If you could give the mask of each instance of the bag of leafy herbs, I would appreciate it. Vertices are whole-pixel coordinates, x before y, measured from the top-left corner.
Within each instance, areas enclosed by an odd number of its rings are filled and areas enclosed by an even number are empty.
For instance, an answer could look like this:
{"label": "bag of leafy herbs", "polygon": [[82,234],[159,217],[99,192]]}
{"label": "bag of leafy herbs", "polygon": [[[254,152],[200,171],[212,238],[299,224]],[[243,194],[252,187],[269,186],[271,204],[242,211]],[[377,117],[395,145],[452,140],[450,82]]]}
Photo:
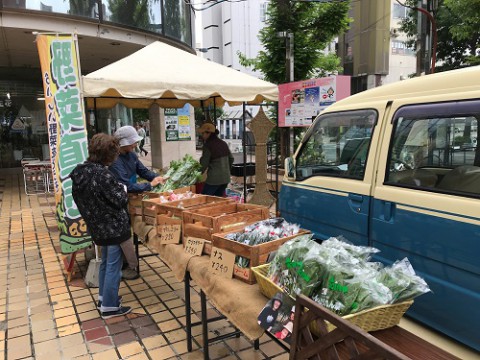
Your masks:
{"label": "bag of leafy herbs", "polygon": [[379,272],[376,278],[376,280],[382,283],[392,291],[392,296],[391,303],[396,303],[411,299],[431,291],[428,285],[423,278],[419,277],[415,272],[408,259],[404,258],[405,259],[397,261],[389,267],[386,267]]}

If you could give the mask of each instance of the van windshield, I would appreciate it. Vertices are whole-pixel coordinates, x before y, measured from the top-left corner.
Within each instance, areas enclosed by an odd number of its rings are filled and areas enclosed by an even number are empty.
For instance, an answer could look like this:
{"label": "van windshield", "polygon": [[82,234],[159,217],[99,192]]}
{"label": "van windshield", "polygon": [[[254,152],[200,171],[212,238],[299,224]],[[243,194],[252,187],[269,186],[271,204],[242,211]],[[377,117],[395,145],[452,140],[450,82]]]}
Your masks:
{"label": "van windshield", "polygon": [[358,110],[321,115],[307,133],[299,153],[296,158],[296,180],[302,180],[314,176],[324,175],[363,179],[372,132],[377,121],[377,113],[373,110]]}

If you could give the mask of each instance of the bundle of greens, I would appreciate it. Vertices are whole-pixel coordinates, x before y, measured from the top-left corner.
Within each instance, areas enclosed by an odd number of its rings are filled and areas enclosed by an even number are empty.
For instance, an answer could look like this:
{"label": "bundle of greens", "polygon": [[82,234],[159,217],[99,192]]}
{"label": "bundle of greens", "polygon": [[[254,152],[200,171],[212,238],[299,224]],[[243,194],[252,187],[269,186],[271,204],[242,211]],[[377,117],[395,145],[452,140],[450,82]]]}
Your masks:
{"label": "bundle of greens", "polygon": [[404,258],[403,260],[397,261],[389,267],[382,269],[377,275],[376,280],[389,288],[392,292],[392,303],[399,302],[414,298],[420,295],[430,291],[428,285],[423,278],[419,277],[415,272],[408,259]]}
{"label": "bundle of greens", "polygon": [[300,293],[310,297],[339,315],[343,316],[380,305],[384,305],[411,299],[430,290],[424,280],[416,276],[407,259],[384,268],[382,264],[368,261],[372,254],[380,251],[376,248],[357,246],[332,238],[325,241],[320,245],[307,236],[299,236],[284,244],[279,250],[269,269],[269,278],[293,297]]}
{"label": "bundle of greens", "polygon": [[[271,262],[268,275],[271,280],[286,291],[290,295],[294,296],[298,293],[303,293],[307,295],[309,291],[305,288],[310,287],[312,283],[311,275],[317,278],[316,272],[314,267],[319,264],[313,262],[308,264],[308,268],[303,264],[308,252],[318,253],[320,245],[311,239],[312,235],[301,235],[287,242],[280,247],[273,261]],[[305,268],[309,272],[305,273]]]}
{"label": "bundle of greens", "polygon": [[194,184],[201,180],[201,166],[199,162],[194,159],[191,155],[187,154],[184,158],[179,161],[172,161],[170,164],[170,168],[164,176],[166,179],[165,183],[157,186],[152,190],[155,192],[165,192],[170,190],[174,190],[182,187],[189,186]]}

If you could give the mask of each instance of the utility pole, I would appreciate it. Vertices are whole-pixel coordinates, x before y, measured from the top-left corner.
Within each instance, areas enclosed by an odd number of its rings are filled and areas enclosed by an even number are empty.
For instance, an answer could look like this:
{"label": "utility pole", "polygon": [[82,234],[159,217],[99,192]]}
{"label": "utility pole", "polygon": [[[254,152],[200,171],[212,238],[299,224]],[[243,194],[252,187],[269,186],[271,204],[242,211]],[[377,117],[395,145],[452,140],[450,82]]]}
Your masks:
{"label": "utility pole", "polygon": [[[287,67],[286,72],[289,76],[289,82],[294,82],[294,34],[287,31],[285,35],[286,43],[286,65]],[[294,151],[295,151],[294,146],[294,128],[290,127],[288,132],[289,142],[289,151],[288,156],[293,155]]]}

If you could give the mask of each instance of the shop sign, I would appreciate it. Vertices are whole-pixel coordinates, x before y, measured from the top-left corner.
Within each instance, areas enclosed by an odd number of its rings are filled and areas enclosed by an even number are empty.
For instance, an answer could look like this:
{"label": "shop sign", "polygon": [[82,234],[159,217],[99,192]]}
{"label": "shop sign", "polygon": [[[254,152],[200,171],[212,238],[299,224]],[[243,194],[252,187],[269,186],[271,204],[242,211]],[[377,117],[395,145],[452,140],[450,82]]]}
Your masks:
{"label": "shop sign", "polygon": [[306,127],[311,125],[316,116],[328,107],[337,101],[350,96],[350,76],[334,76],[329,77],[293,82],[279,85],[279,113],[278,115],[280,127]]}
{"label": "shop sign", "polygon": [[36,41],[40,59],[45,98],[45,102],[53,181],[55,192],[57,222],[60,232],[60,246],[62,253],[67,254],[73,253],[91,244],[91,238],[87,230],[86,225],[77,208],[72,195],[72,182],[69,175],[76,165],[85,161],[88,155],[87,135],[83,100],[81,92],[80,75],[77,42],[72,35],[38,35]]}

